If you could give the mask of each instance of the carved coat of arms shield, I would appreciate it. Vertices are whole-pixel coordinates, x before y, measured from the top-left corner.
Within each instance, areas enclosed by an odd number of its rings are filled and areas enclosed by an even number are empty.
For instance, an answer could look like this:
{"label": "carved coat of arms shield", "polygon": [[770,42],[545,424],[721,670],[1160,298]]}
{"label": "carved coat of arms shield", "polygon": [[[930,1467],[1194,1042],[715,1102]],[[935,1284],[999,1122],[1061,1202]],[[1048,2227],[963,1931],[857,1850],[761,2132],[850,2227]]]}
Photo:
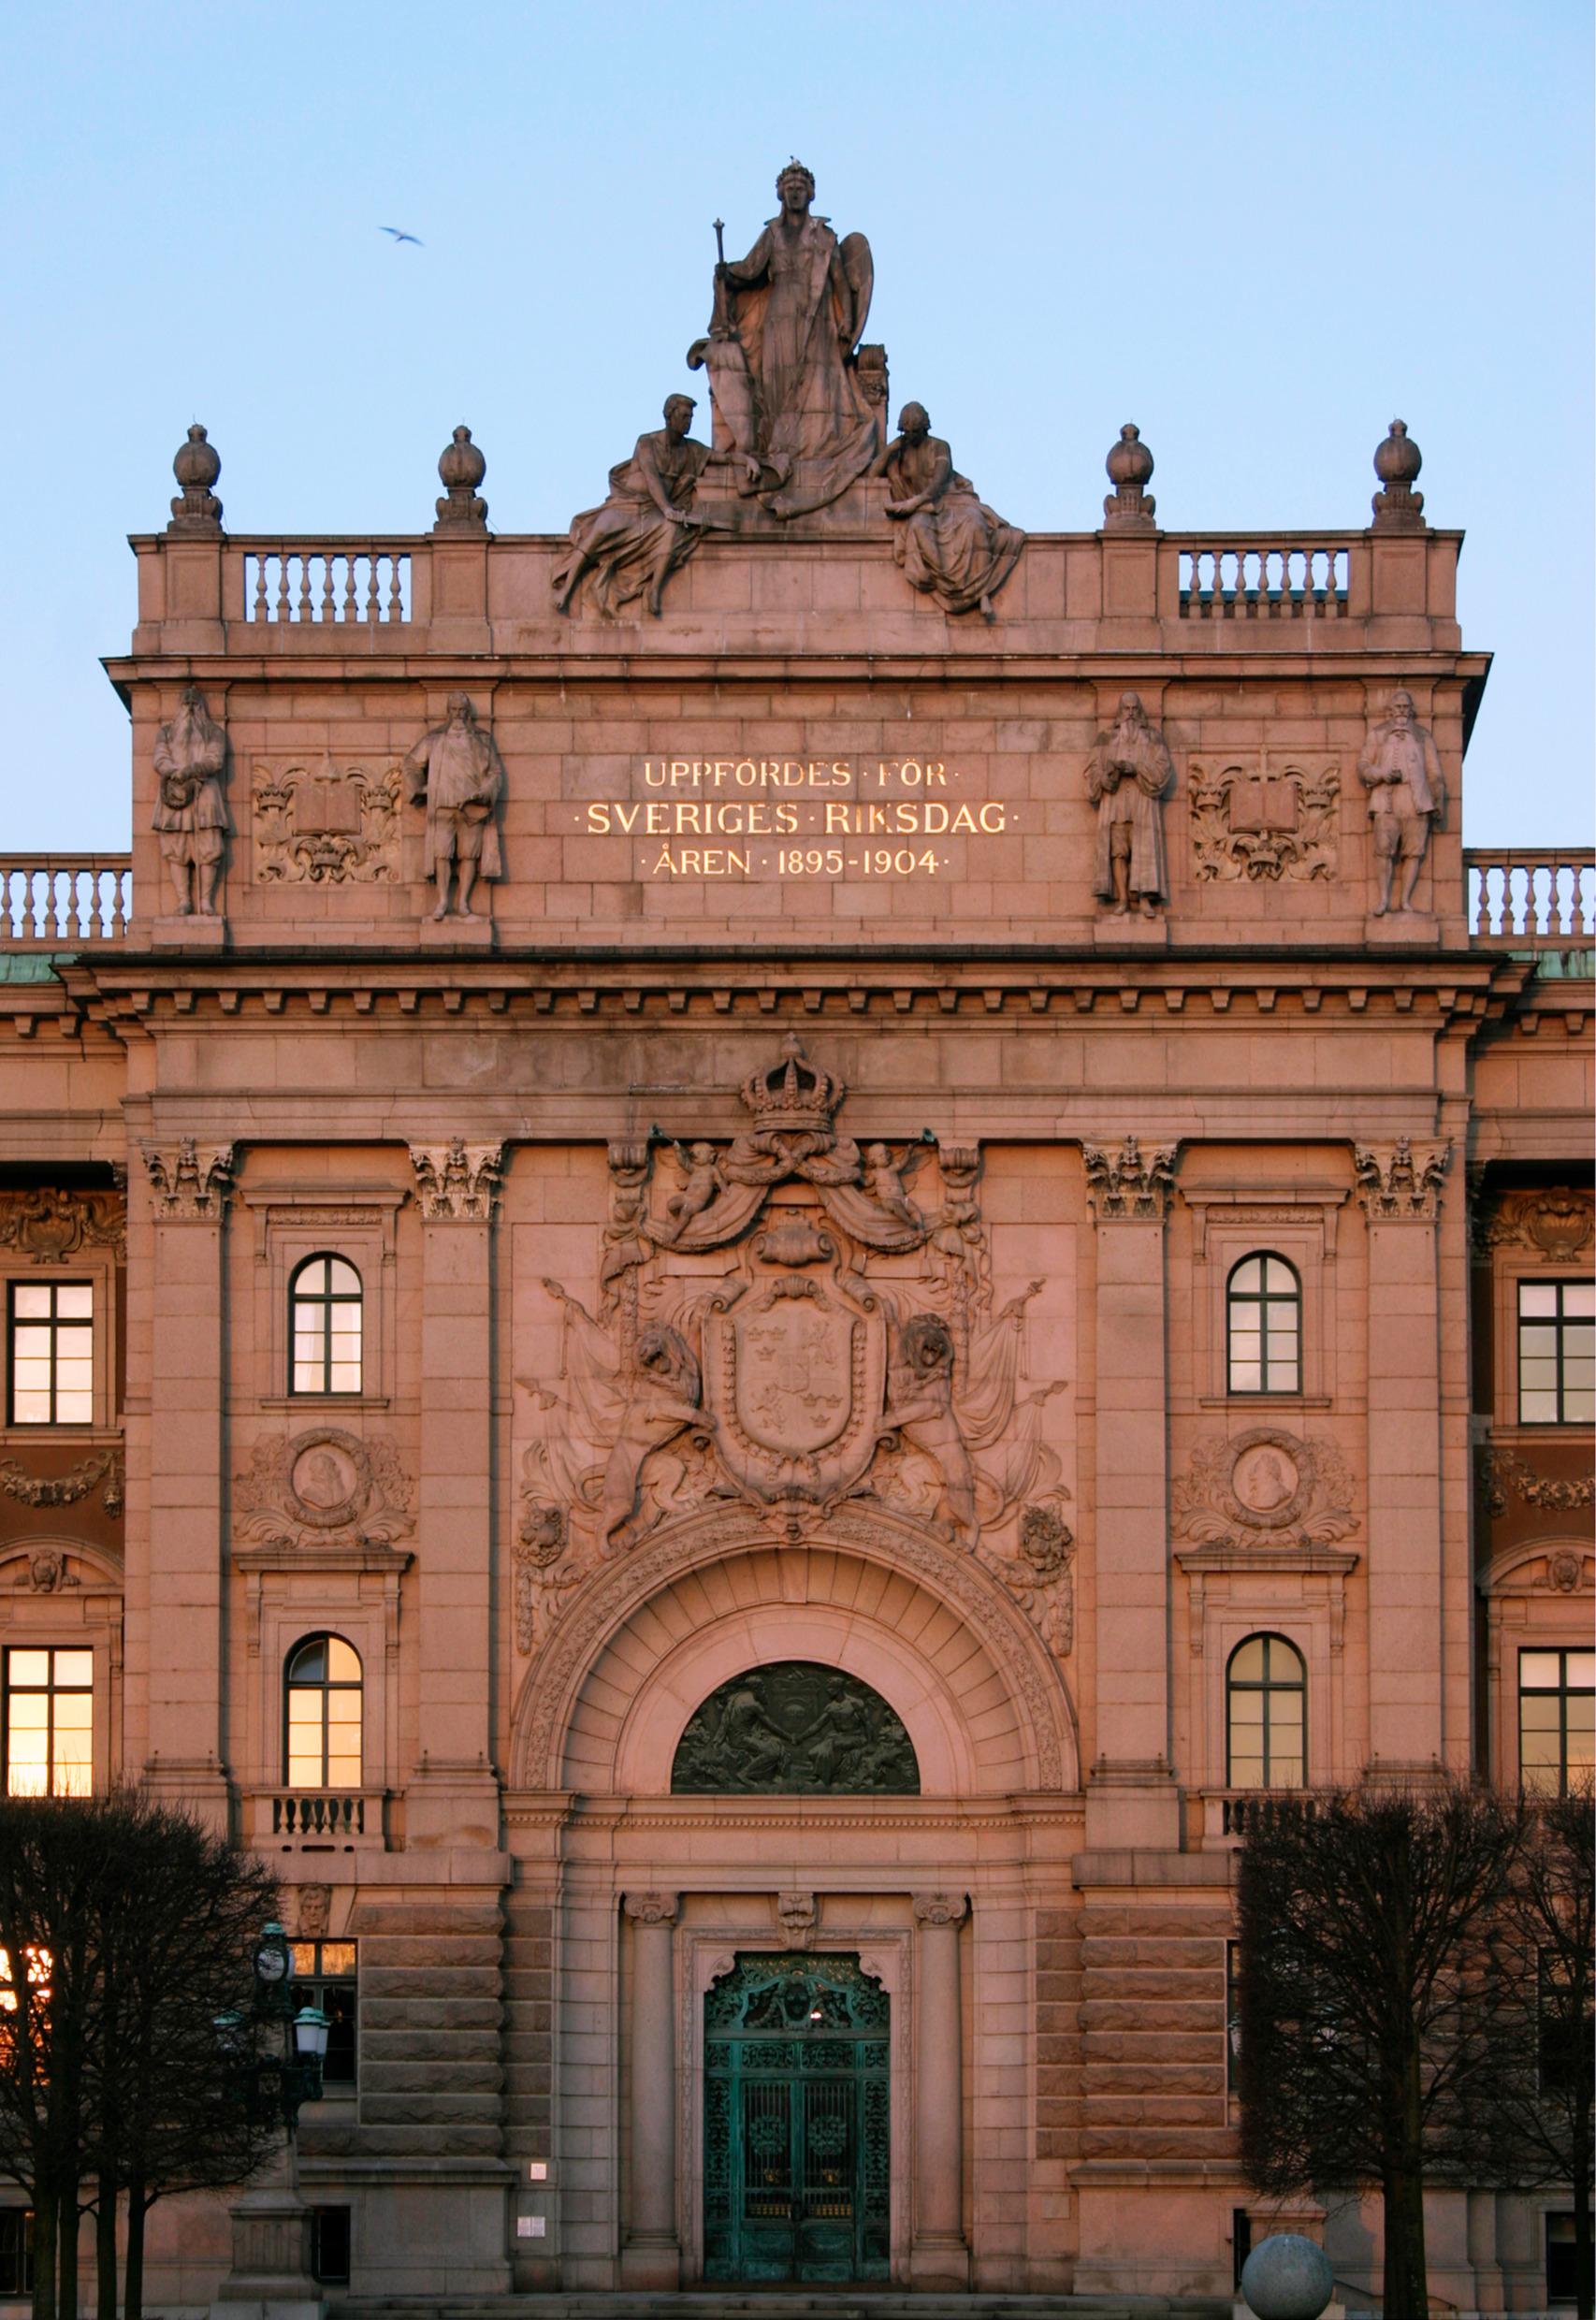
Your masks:
{"label": "carved coat of arms shield", "polygon": [[884,1378],[884,1326],[876,1311],[853,1309],[817,1282],[770,1283],[705,1330],[705,1391],[720,1420],[718,1453],[745,1486],[769,1498],[795,1490],[808,1497],[826,1497],[857,1478],[874,1453]]}

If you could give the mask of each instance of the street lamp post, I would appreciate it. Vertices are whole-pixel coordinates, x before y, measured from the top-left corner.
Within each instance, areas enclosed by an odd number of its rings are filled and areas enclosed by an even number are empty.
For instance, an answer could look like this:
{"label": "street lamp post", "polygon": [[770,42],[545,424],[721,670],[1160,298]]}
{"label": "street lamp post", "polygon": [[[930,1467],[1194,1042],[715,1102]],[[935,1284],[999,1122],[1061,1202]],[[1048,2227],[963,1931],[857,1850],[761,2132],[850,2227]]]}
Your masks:
{"label": "street lamp post", "polygon": [[217,2018],[216,2031],[225,2062],[239,2076],[244,2099],[255,2116],[281,2118],[286,2144],[277,2178],[246,2192],[233,2209],[234,2263],[211,2308],[218,2320],[322,2320],[326,2306],[311,2269],[311,2217],[297,2188],[297,2125],[302,2105],[321,2099],[328,2020],[318,2007],[293,2008],[291,1949],[282,1924],[272,1921],[264,1926],[253,1952],[254,1989],[249,2015],[235,2012]]}

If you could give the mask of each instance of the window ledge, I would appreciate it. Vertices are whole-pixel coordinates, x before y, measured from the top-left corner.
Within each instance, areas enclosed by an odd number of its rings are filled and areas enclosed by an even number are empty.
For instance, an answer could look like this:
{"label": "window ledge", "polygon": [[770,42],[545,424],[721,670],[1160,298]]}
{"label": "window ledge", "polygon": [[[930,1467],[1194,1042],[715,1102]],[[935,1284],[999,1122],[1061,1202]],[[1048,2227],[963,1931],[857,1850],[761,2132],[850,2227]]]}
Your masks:
{"label": "window ledge", "polygon": [[390,1397],[363,1393],[356,1395],[301,1395],[262,1397],[250,1402],[247,1406],[261,1412],[273,1414],[325,1413],[330,1411],[353,1414],[367,1410],[379,1411],[390,1408]]}
{"label": "window ledge", "polygon": [[1307,1395],[1299,1393],[1235,1393],[1197,1397],[1197,1406],[1203,1409],[1269,1410],[1289,1412],[1328,1410],[1334,1406],[1332,1398],[1327,1395]]}

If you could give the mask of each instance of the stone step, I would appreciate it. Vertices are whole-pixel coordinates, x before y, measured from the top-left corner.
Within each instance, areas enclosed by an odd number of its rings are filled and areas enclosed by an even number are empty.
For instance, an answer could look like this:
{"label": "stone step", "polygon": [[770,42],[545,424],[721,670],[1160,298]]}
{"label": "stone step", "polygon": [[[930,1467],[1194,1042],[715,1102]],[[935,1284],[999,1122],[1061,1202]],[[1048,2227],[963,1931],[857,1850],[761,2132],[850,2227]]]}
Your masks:
{"label": "stone step", "polygon": [[1207,2297],[911,2293],[802,2285],[790,2288],[693,2290],[675,2293],[561,2292],[470,2298],[337,2298],[328,2300],[328,2320],[1232,2320],[1232,2300]]}

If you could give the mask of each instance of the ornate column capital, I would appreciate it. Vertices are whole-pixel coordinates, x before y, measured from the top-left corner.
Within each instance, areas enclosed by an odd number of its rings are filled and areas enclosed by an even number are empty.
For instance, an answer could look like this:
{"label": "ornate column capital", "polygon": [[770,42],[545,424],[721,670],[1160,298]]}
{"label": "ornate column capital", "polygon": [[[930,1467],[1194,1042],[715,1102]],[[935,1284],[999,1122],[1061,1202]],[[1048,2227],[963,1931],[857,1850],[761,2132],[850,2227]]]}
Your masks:
{"label": "ornate column capital", "polygon": [[1439,1217],[1442,1182],[1453,1149],[1449,1142],[1415,1144],[1402,1137],[1391,1144],[1354,1145],[1354,1162],[1358,1199],[1371,1222],[1410,1222],[1433,1224]]}
{"label": "ornate column capital", "polygon": [[670,1926],[675,1921],[679,1904],[678,1894],[650,1891],[625,1893],[621,1899],[625,1916],[640,1926]]}
{"label": "ornate column capital", "polygon": [[234,1144],[199,1145],[195,1138],[184,1137],[174,1145],[141,1144],[140,1148],[152,1193],[157,1221],[221,1222],[233,1189]]}
{"label": "ornate column capital", "polygon": [[410,1144],[408,1148],[423,1219],[428,1222],[492,1222],[497,1212],[504,1148],[502,1142],[469,1143],[458,1138],[438,1144]]}
{"label": "ornate column capital", "polygon": [[956,1927],[968,1913],[968,1901],[965,1895],[937,1892],[927,1894],[918,1894],[912,1897],[913,1917],[917,1925],[935,1927]]}
{"label": "ornate column capital", "polygon": [[1126,1135],[1116,1151],[1086,1140],[1082,1142],[1088,1197],[1096,1222],[1164,1220],[1179,1152],[1178,1142],[1142,1150],[1136,1135]]}

